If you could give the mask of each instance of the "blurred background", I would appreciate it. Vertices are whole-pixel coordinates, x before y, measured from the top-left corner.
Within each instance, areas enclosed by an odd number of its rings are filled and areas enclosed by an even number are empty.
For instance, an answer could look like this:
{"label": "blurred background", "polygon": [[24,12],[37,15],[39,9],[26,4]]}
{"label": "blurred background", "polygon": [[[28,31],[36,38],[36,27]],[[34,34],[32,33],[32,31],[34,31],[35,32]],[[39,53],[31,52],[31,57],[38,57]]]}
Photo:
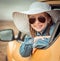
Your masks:
{"label": "blurred background", "polygon": [[[33,2],[36,1],[42,1],[50,4],[55,7],[58,7],[59,9],[60,5],[60,0],[31,0],[29,1],[27,0],[27,5],[26,2],[25,0],[0,0],[0,30],[7,29],[13,29],[15,34],[18,34],[18,30],[15,26],[13,22],[12,13],[12,12],[16,12],[17,10],[17,12],[25,9],[21,8],[23,7],[27,10],[27,8],[25,8],[27,6],[28,3],[28,5]],[[8,43],[9,42],[4,42],[0,41],[0,61],[6,61],[6,50]]]}

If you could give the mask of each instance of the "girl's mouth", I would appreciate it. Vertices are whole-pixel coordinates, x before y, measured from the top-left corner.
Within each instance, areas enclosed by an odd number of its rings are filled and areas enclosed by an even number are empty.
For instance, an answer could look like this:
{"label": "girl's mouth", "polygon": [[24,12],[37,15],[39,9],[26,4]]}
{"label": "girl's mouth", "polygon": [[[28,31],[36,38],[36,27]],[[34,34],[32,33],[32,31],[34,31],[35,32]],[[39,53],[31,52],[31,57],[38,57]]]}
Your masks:
{"label": "girl's mouth", "polygon": [[36,28],[41,28],[42,26],[43,25],[40,25],[36,26]]}

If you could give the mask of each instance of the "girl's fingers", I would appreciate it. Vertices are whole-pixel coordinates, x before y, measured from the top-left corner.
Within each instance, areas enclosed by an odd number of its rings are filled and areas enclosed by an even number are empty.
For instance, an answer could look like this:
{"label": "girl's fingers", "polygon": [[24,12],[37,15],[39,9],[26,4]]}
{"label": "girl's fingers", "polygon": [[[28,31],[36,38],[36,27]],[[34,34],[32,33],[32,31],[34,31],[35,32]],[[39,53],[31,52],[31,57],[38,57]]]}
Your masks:
{"label": "girl's fingers", "polygon": [[32,54],[34,54],[37,50],[37,48],[33,48]]}

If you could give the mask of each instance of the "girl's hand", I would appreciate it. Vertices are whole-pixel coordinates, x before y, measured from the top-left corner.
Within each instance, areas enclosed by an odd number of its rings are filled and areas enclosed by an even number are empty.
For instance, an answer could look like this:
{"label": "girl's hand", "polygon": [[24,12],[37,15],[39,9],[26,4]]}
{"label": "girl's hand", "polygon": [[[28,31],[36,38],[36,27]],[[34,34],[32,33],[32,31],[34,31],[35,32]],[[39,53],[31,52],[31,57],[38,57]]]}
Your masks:
{"label": "girl's hand", "polygon": [[32,54],[34,54],[37,50],[37,48],[33,48]]}
{"label": "girl's hand", "polygon": [[50,38],[52,36],[37,36],[34,38],[34,42],[38,40],[39,39],[45,40],[43,39],[45,38]]}

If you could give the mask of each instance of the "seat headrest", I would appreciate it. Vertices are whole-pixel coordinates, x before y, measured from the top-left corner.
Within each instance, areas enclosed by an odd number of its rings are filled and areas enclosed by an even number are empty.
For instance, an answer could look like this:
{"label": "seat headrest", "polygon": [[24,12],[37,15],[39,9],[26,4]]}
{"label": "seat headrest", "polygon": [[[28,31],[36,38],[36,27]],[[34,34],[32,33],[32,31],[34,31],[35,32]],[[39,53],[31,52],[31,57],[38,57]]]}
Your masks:
{"label": "seat headrest", "polygon": [[59,19],[60,21],[60,10],[55,10],[54,12],[54,10],[48,13],[54,18],[52,18],[55,24]]}

